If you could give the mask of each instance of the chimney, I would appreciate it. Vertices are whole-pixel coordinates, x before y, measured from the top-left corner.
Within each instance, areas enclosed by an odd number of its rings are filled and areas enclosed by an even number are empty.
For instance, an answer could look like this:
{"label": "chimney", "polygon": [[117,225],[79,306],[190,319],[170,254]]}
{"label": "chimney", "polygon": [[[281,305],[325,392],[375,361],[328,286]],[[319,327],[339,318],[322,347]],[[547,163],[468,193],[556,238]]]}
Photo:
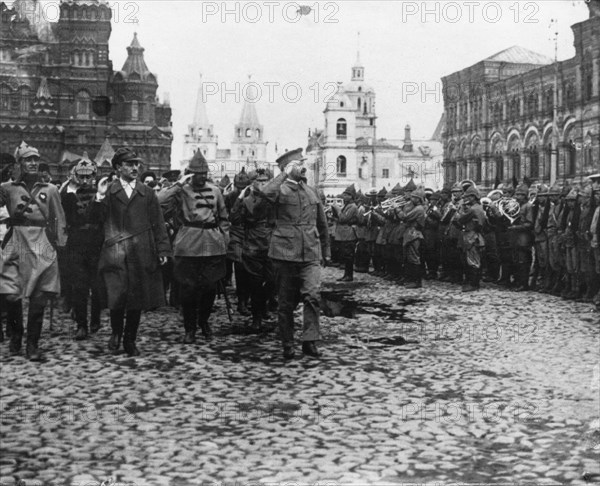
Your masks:
{"label": "chimney", "polygon": [[404,143],[402,150],[405,152],[412,152],[413,150],[413,146],[411,138],[411,128],[409,124],[407,124],[405,128],[405,132]]}

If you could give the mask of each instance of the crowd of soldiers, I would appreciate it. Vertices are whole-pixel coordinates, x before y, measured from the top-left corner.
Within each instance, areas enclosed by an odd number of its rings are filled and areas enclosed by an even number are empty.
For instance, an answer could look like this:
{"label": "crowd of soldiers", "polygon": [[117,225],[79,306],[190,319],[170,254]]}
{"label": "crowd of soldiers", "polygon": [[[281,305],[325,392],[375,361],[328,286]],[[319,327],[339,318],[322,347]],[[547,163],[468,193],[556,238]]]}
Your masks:
{"label": "crowd of soldiers", "polygon": [[2,240],[0,294],[11,354],[20,354],[23,335],[23,298],[28,299],[26,355],[33,361],[41,360],[39,345],[46,306],[60,295],[63,310],[70,313],[77,325],[76,340],[84,340],[101,328],[101,309],[109,308],[111,328],[108,350],[139,356],[136,340],[142,312],[168,304],[180,308],[184,327],[183,344],[195,344],[198,329],[206,341],[213,338],[210,318],[218,292],[227,298],[226,288],[234,275],[238,314],[249,317],[249,330],[259,332],[272,311],[277,313],[285,360],[294,358],[294,309],[303,302],[302,352],[318,358],[321,265],[334,264],[345,270],[341,282],[352,282],[355,272],[369,272],[410,289],[421,288],[423,278],[460,284],[464,293],[479,290],[481,279],[519,291],[533,290],[600,305],[600,174],[592,176],[584,187],[537,186],[503,184],[483,198],[474,182],[467,180],[437,192],[413,184],[360,194],[350,185],[335,203],[307,184],[302,149],[287,152],[276,161],[282,172],[274,178],[268,169],[242,170],[231,183],[226,177],[217,186],[210,181],[208,163],[198,150],[184,171],[168,171],[159,180],[153,172],[140,173],[141,159],[127,146],[117,150],[112,160],[113,174],[99,178],[96,165],[85,157],[73,163],[68,180],[54,184],[36,149],[23,142],[12,157],[4,157],[0,190],[0,228]]}
{"label": "crowd of soldiers", "polygon": [[2,253],[0,273],[0,295],[11,355],[20,354],[23,336],[23,299],[28,299],[26,355],[32,362],[42,360],[39,345],[46,306],[61,295],[63,309],[71,314],[77,325],[76,340],[84,340],[101,328],[101,309],[109,308],[111,329],[108,350],[116,354],[122,350],[130,356],[138,356],[137,337],[142,312],[170,304],[182,310],[185,344],[195,344],[198,328],[207,341],[213,338],[210,319],[217,292],[227,295],[225,288],[234,271],[239,313],[252,316],[251,330],[260,330],[270,311],[277,311],[285,359],[294,359],[294,309],[303,302],[302,352],[318,359],[320,283],[320,267],[328,262],[330,254],[328,230],[323,204],[316,191],[307,185],[302,149],[287,152],[276,161],[282,172],[274,178],[267,168],[238,173],[231,185],[224,181],[218,186],[209,181],[209,167],[201,151],[197,151],[184,172],[170,171],[158,180],[152,172],[139,173],[142,161],[130,147],[118,148],[112,160],[114,174],[99,178],[96,165],[85,157],[73,164],[68,180],[55,185],[40,168],[39,150],[23,142],[12,157],[4,157],[0,190]]}
{"label": "crowd of soldiers", "polygon": [[332,243],[332,262],[345,270],[340,281],[353,281],[353,271],[371,273],[409,288],[421,288],[423,279],[443,281],[461,285],[463,293],[479,290],[481,280],[519,291],[535,291],[600,306],[600,223],[600,174],[594,174],[583,187],[534,185],[501,184],[483,198],[473,181],[467,180],[436,192],[430,189],[418,188],[411,179],[406,186],[396,185],[391,191],[371,189],[367,194],[359,194],[352,185],[340,196],[344,205],[331,201],[326,206]]}

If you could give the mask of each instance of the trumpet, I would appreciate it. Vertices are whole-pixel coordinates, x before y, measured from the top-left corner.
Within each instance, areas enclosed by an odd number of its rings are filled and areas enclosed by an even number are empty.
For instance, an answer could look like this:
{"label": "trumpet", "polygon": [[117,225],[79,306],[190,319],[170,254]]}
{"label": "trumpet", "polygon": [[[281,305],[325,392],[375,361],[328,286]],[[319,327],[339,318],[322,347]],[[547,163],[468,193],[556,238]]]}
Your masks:
{"label": "trumpet", "polygon": [[[382,209],[384,211],[388,211],[394,209],[398,209],[403,207],[411,202],[409,198],[405,196],[401,195],[393,198],[388,199],[379,204],[378,208]],[[369,216],[368,215],[375,210],[373,209],[365,213],[365,216]]]}

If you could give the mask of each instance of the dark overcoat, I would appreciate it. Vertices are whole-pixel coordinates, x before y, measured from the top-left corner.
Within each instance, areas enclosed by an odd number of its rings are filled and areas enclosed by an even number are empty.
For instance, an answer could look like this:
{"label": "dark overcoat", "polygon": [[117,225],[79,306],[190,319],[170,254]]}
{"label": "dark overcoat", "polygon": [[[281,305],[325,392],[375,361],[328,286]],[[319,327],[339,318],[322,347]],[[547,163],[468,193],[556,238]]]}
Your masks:
{"label": "dark overcoat", "polygon": [[94,202],[89,206],[90,218],[103,223],[105,238],[100,257],[99,269],[104,285],[104,302],[110,309],[147,310],[165,305],[165,301],[159,257],[167,257],[172,255],[171,246],[155,191],[138,181],[129,199],[119,180],[111,183],[103,200]]}

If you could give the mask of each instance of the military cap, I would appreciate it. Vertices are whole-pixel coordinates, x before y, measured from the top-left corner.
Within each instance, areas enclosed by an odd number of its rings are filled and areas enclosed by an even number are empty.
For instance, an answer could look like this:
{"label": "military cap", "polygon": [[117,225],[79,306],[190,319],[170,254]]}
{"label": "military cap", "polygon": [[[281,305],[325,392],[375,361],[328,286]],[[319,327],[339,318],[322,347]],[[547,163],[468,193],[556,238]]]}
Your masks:
{"label": "military cap", "polygon": [[87,159],[81,159],[74,168],[73,170],[76,175],[95,175],[97,169],[96,165],[91,161]]}
{"label": "military cap", "polygon": [[277,165],[283,170],[288,164],[294,161],[303,161],[307,159],[302,154],[302,147],[294,150],[286,152],[276,160]]}
{"label": "military cap", "polygon": [[385,197],[388,191],[387,190],[384,186],[377,194],[378,197]]}
{"label": "military cap", "polygon": [[430,197],[430,200],[439,200],[441,198],[441,194],[440,191],[435,191],[437,192],[433,192]]}
{"label": "military cap", "polygon": [[351,196],[353,199],[357,198],[357,193],[353,183],[352,184],[346,188],[342,194],[342,195],[346,194]]}
{"label": "military cap", "polygon": [[265,178],[270,179],[274,176],[269,168],[260,168],[256,170],[257,175],[257,179],[259,177],[267,177]]}
{"label": "military cap", "polygon": [[477,188],[473,185],[470,185],[466,190],[464,194],[464,196],[475,196],[479,201],[480,197],[480,194]]}
{"label": "military cap", "polygon": [[544,184],[540,184],[538,187],[538,196],[545,196],[549,195],[549,193],[550,189],[548,185]]}
{"label": "military cap", "polygon": [[468,180],[468,179],[460,182],[460,185],[463,191],[466,191],[469,187],[474,186],[475,186],[475,184],[472,180]]}
{"label": "military cap", "polygon": [[520,184],[515,191],[515,195],[521,194],[522,195],[528,196],[529,194],[529,187],[525,184]]}
{"label": "military cap", "polygon": [[596,182],[600,182],[600,173],[596,173],[596,174],[589,175],[588,177],[591,181]]}
{"label": "military cap", "polygon": [[377,196],[378,194],[378,192],[376,188],[370,188],[367,194],[367,195],[372,196]]}
{"label": "military cap", "polygon": [[406,192],[415,191],[417,188],[416,184],[415,184],[413,179],[412,176],[410,180],[403,189],[405,193]]}
{"label": "military cap", "polygon": [[425,188],[424,191],[425,191],[425,195],[430,197],[434,192],[433,189],[429,188]]}
{"label": "military cap", "polygon": [[179,177],[182,171],[178,170],[171,170],[164,172],[162,175],[162,177],[170,181],[176,181]]}
{"label": "military cap", "polygon": [[451,194],[451,189],[449,187],[445,187],[441,190],[441,194],[444,195],[450,196]]}
{"label": "military cap", "polygon": [[35,156],[40,157],[39,151],[35,147],[29,146],[26,142],[22,141],[18,148],[15,151],[14,157],[18,161],[25,158],[35,155]]}
{"label": "military cap", "polygon": [[189,172],[197,173],[204,172],[208,173],[209,169],[208,164],[204,156],[201,151],[202,150],[197,150],[194,154],[188,165],[187,170]]}
{"label": "military cap", "polygon": [[461,185],[457,182],[453,184],[451,188],[451,192],[463,192]]}
{"label": "military cap", "polygon": [[387,195],[388,197],[392,197],[401,195],[403,192],[403,191],[399,183],[397,183]]}
{"label": "military cap", "polygon": [[426,197],[424,189],[420,188],[413,191],[412,192],[410,196],[411,198],[415,198],[419,199],[421,203],[424,203],[426,199]]}
{"label": "military cap", "polygon": [[555,184],[551,186],[548,190],[547,196],[548,195],[560,195],[561,193],[561,187],[557,184],[555,182]]}
{"label": "military cap", "polygon": [[250,179],[244,168],[243,168],[241,172],[235,175],[234,180],[234,185],[236,188],[243,189],[247,187],[250,183]]}
{"label": "military cap", "polygon": [[125,162],[141,162],[141,159],[134,150],[129,147],[120,147],[115,153],[112,159],[111,164],[114,170],[119,165]]}
{"label": "military cap", "polygon": [[231,181],[228,175],[226,173],[221,179],[219,182],[219,186],[221,189],[225,189],[231,182]]}

